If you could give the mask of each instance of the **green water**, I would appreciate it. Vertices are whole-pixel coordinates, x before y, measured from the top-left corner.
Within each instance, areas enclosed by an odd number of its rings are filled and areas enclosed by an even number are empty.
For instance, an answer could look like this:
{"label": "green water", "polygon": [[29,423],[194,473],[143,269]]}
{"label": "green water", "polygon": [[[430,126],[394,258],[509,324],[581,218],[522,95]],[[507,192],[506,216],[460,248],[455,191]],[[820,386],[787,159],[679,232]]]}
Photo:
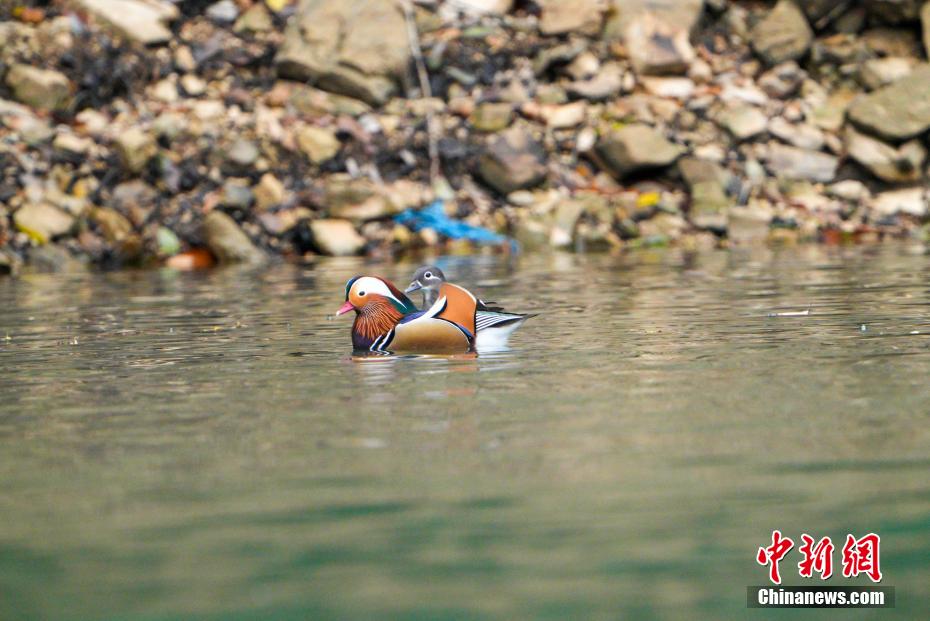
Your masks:
{"label": "green water", "polygon": [[[541,313],[514,336],[510,350],[472,357],[351,360],[348,317],[334,318],[347,279],[358,273],[381,274],[405,285],[416,264],[389,265],[342,259],[256,271],[233,269],[188,274],[165,271],[25,276],[0,282],[0,619],[818,619],[927,618],[930,613],[930,288],[926,283],[930,257],[895,245],[865,248],[734,251],[693,255],[672,251],[613,256],[452,257],[441,263],[448,276],[515,311]],[[831,537],[840,549],[846,533],[882,535],[883,584],[897,588],[896,610],[778,612],[746,609],[746,586],[765,583],[767,571],[753,560],[776,527],[799,542],[801,533]],[[796,548],[781,565],[787,584],[798,584]],[[829,585],[871,584],[865,579],[832,578]]]}

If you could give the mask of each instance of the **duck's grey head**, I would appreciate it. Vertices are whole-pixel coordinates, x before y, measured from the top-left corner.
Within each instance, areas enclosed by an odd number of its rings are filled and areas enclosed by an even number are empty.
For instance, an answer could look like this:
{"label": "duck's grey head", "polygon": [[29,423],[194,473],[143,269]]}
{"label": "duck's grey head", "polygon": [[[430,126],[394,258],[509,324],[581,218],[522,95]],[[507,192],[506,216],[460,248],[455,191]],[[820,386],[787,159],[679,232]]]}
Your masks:
{"label": "duck's grey head", "polygon": [[434,290],[438,290],[445,280],[444,274],[438,267],[432,266],[425,266],[418,269],[415,273],[412,281],[405,291],[406,295],[421,289]]}

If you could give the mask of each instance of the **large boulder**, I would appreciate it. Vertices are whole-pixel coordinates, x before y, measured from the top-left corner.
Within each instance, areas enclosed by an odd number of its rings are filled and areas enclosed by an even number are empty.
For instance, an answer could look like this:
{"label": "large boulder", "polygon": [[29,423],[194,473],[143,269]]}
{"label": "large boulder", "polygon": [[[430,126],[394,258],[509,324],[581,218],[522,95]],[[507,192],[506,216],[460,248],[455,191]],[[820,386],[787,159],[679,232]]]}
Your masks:
{"label": "large boulder", "polygon": [[276,58],[277,70],[282,76],[309,82],[323,89],[361,99],[372,105],[382,105],[392,94],[410,59],[410,51],[404,15],[398,4],[381,0],[343,0],[337,3],[326,0],[302,0],[296,13],[291,17],[285,32],[285,39]]}
{"label": "large boulder", "polygon": [[930,129],[930,65],[922,65],[906,77],[892,84],[860,98],[853,103],[848,112],[850,120],[866,130],[889,140],[897,141],[909,139]]}
{"label": "large boulder", "polygon": [[507,194],[520,189],[525,189],[536,186],[544,180],[547,172],[545,149],[522,128],[515,127],[492,137],[478,161],[478,172],[485,182],[502,194]]}
{"label": "large boulder", "polygon": [[759,55],[770,64],[777,64],[785,61],[799,59],[807,53],[813,41],[813,32],[804,14],[793,0],[780,0],[763,20],[758,23],[751,33],[752,46]]}
{"label": "large boulder", "polygon": [[613,173],[620,178],[639,171],[666,167],[674,163],[682,155],[682,148],[668,140],[654,128],[644,125],[632,124],[610,132],[600,140],[597,146],[598,152]]}

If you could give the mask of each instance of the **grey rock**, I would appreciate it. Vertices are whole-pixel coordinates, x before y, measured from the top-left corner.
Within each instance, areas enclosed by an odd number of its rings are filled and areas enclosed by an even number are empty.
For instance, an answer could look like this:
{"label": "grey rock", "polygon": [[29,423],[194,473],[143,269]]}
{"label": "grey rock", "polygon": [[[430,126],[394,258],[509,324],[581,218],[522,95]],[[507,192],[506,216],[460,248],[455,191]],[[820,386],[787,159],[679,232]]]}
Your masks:
{"label": "grey rock", "polygon": [[313,126],[304,126],[297,132],[297,142],[300,149],[312,163],[318,164],[333,158],[340,151],[341,143],[333,131],[325,128]]}
{"label": "grey rock", "polygon": [[863,63],[860,70],[860,79],[864,86],[870,90],[874,90],[883,87],[909,75],[913,70],[915,63],[914,59],[901,57],[885,57],[887,58],[870,59]]}
{"label": "grey rock", "polygon": [[915,187],[906,189],[885,192],[875,195],[868,204],[879,216],[887,216],[899,214],[906,214],[924,218],[928,213],[928,197],[926,189],[922,187]]}
{"label": "grey rock", "polygon": [[86,154],[93,146],[93,141],[88,138],[83,138],[69,132],[61,132],[56,135],[52,143],[52,147],[57,151],[80,155]]}
{"label": "grey rock", "polygon": [[704,0],[611,0],[611,4],[608,21],[605,27],[604,37],[609,40],[623,40],[631,22],[645,13],[650,13],[669,26],[682,29],[689,33],[693,33],[703,14],[704,6]]}
{"label": "grey rock", "polygon": [[151,213],[158,201],[158,192],[152,187],[140,179],[135,179],[117,185],[113,190],[109,205],[123,213],[127,214],[136,225],[140,226],[147,222]]}
{"label": "grey rock", "polygon": [[758,107],[743,104],[729,107],[722,112],[718,119],[721,125],[729,131],[732,136],[738,140],[746,140],[762,133],[767,130],[768,118]]}
{"label": "grey rock", "polygon": [[859,126],[874,134],[893,141],[905,140],[922,133],[930,128],[930,65],[921,65],[905,78],[854,101],[848,111],[849,119]]}
{"label": "grey rock", "polygon": [[574,32],[593,36],[600,33],[603,23],[603,15],[607,7],[606,0],[542,0],[542,14],[539,24],[540,32],[545,35],[556,35]]}
{"label": "grey rock", "polygon": [[725,230],[727,225],[727,214],[734,201],[727,195],[724,188],[718,181],[700,181],[691,186],[691,208],[688,215],[693,224],[699,228],[713,230]]}
{"label": "grey rock", "polygon": [[475,15],[494,14],[503,15],[510,11],[513,4],[513,0],[447,0],[446,4],[450,6],[453,10],[460,11],[468,15]]}
{"label": "grey rock", "polygon": [[451,66],[444,69],[445,73],[453,80],[459,84],[469,88],[475,85],[478,81],[477,76],[458,67]]}
{"label": "grey rock", "polygon": [[172,33],[165,23],[177,18],[180,13],[177,7],[169,2],[138,0],[76,0],[78,6],[98,20],[106,24],[131,41],[145,45],[164,43],[172,40]]}
{"label": "grey rock", "polygon": [[203,236],[208,247],[221,263],[256,263],[264,259],[264,254],[252,242],[231,217],[221,211],[213,210],[206,215],[203,221]]}
{"label": "grey rock", "polygon": [[674,163],[682,153],[682,148],[668,141],[663,135],[653,128],[645,125],[633,124],[612,131],[602,138],[597,145],[597,150],[616,177],[621,178],[638,171],[665,167]]}
{"label": "grey rock", "polygon": [[510,125],[513,117],[513,106],[505,102],[487,102],[477,105],[468,120],[477,131],[494,132],[504,129]]}
{"label": "grey rock", "polygon": [[759,77],[758,84],[769,96],[779,98],[786,98],[797,92],[807,75],[794,60],[779,64],[765,72]]}
{"label": "grey rock", "polygon": [[[537,76],[546,72],[553,64],[570,62],[586,50],[587,46],[584,40],[578,39],[550,47],[544,47],[536,56],[533,61],[533,69]],[[472,85],[475,79],[472,75]]]}
{"label": "grey rock", "polygon": [[24,64],[13,64],[7,72],[6,82],[12,91],[15,99],[20,102],[38,109],[47,110],[54,110],[62,108],[66,105],[70,95],[70,83],[67,77],[58,71],[43,69]]}
{"label": "grey rock", "polygon": [[258,32],[263,32],[271,30],[274,26],[271,15],[266,7],[264,3],[256,3],[242,14],[236,21],[234,28],[234,32],[240,33],[245,32],[251,33]]}
{"label": "grey rock", "polygon": [[357,99],[332,93],[305,85],[295,85],[290,98],[290,102],[299,113],[312,117],[322,116],[327,114],[338,115],[360,116],[371,111],[370,106]]}
{"label": "grey rock", "polygon": [[548,104],[540,107],[540,117],[545,121],[547,126],[554,129],[559,129],[579,126],[584,122],[587,112],[587,103],[583,101],[576,101],[568,104],[560,105]]}
{"label": "grey rock", "polygon": [[207,89],[207,85],[205,81],[199,77],[193,74],[186,74],[180,78],[179,83],[185,94],[189,96],[196,97],[205,93]]}
{"label": "grey rock", "polygon": [[247,209],[253,203],[253,194],[251,189],[248,185],[241,181],[233,179],[228,179],[223,186],[223,191],[222,202],[225,206],[243,210]]}
{"label": "grey rock", "polygon": [[45,243],[56,237],[62,236],[71,231],[75,223],[75,217],[60,209],[44,203],[27,203],[13,213],[13,222],[17,229],[27,234],[41,243]]}
{"label": "grey rock", "polygon": [[806,180],[818,182],[829,182],[835,178],[838,165],[838,158],[828,154],[774,143],[769,143],[766,161],[767,168],[775,175],[782,178],[794,180]]}
{"label": "grey rock", "polygon": [[140,128],[134,127],[120,134],[117,140],[116,147],[121,159],[128,170],[134,173],[140,173],[145,167],[147,163],[157,152],[157,146],[153,136]]}
{"label": "grey rock", "polygon": [[678,74],[685,74],[695,57],[695,53],[690,43],[688,31],[683,27],[671,25],[657,17],[652,13],[644,13],[631,21],[627,28],[625,40],[630,60],[637,73],[649,75]]}
{"label": "grey rock", "polygon": [[395,84],[407,69],[410,56],[405,19],[398,5],[380,0],[344,0],[340,2],[325,0],[302,0],[296,13],[289,21],[285,34],[285,39],[276,58],[277,70],[282,76],[310,82],[323,89],[361,99],[373,105],[383,104],[395,91]]}
{"label": "grey rock", "polygon": [[601,66],[600,59],[593,53],[589,51],[585,51],[573,59],[565,68],[565,73],[574,80],[582,80],[589,79],[596,75]]}
{"label": "grey rock", "polygon": [[919,38],[914,30],[899,28],[883,27],[885,28],[872,28],[863,32],[859,39],[867,51],[874,55],[888,57],[910,57],[917,58],[921,56],[922,48]]}
{"label": "grey rock", "polygon": [[[70,271],[80,265],[79,261],[71,256],[67,249],[61,245],[55,244],[46,244],[29,250],[28,258],[30,272],[31,271],[42,273],[60,273]],[[19,267],[15,262],[13,265],[14,269]],[[0,263],[2,263],[2,255],[0,255]]]}
{"label": "grey rock", "polygon": [[678,162],[678,168],[687,185],[692,188],[699,183],[716,183],[722,186],[726,186],[729,182],[730,174],[723,169],[717,162],[699,157],[689,156],[681,158]]}
{"label": "grey rock", "polygon": [[358,254],[364,249],[366,241],[356,230],[351,221],[339,219],[321,219],[309,221],[309,226],[313,239],[313,243],[317,250],[324,254],[334,256],[348,256]]}
{"label": "grey rock", "polygon": [[381,217],[390,214],[389,206],[379,197],[379,186],[372,181],[366,178],[357,179],[347,174],[334,174],[326,177],[323,182],[323,196],[327,211],[327,215],[340,219],[364,220]]}
{"label": "grey rock", "polygon": [[690,78],[684,77],[656,77],[644,76],[640,81],[647,92],[658,97],[682,100],[687,100],[691,98],[696,88],[695,84]]}
{"label": "grey rock", "polygon": [[519,127],[514,127],[492,137],[478,161],[478,172],[484,181],[499,192],[505,195],[517,190],[534,187],[544,180],[547,172],[545,151],[542,145],[531,137],[527,131]]}
{"label": "grey rock", "polygon": [[816,151],[822,149],[825,143],[824,133],[818,128],[812,125],[804,123],[795,124],[789,122],[782,117],[775,117],[769,121],[768,128],[770,133],[787,143],[800,148]]}
{"label": "grey rock", "polygon": [[578,221],[584,212],[585,208],[585,203],[581,200],[574,199],[560,202],[556,208],[554,214],[552,227],[549,236],[549,243],[554,247],[566,247],[571,246],[575,238],[575,232]]}
{"label": "grey rock", "polygon": [[592,78],[585,80],[580,80],[572,82],[566,86],[566,91],[574,96],[591,101],[603,101],[618,96],[623,86],[623,71],[618,63],[606,63]]}
{"label": "grey rock", "polygon": [[770,224],[773,219],[773,214],[770,208],[757,205],[751,205],[746,207],[732,207],[727,214],[727,236],[733,243],[748,243],[762,241],[768,237]]}
{"label": "grey rock", "polygon": [[207,17],[216,22],[223,23],[231,23],[235,21],[239,14],[239,10],[236,4],[233,0],[221,0],[207,7],[206,13]]}
{"label": "grey rock", "polygon": [[859,132],[849,126],[845,134],[847,154],[882,180],[894,183],[914,182],[922,178],[922,167],[928,153],[919,140],[912,140],[896,147]]}
{"label": "grey rock", "polygon": [[259,157],[260,153],[256,144],[252,141],[240,138],[234,141],[227,151],[226,156],[229,161],[241,167],[247,167],[253,165]]}
{"label": "grey rock", "polygon": [[258,184],[253,187],[253,195],[255,199],[255,205],[257,210],[264,211],[278,205],[282,204],[285,200],[287,195],[285,186],[280,180],[271,173],[265,173],[261,178]]}
{"label": "grey rock", "polygon": [[813,40],[813,32],[804,14],[792,0],[780,0],[768,15],[751,32],[751,42],[755,51],[770,64],[775,64],[790,60],[796,60],[804,56],[809,49]]}
{"label": "grey rock", "polygon": [[866,185],[858,180],[849,179],[835,183],[827,187],[827,192],[832,196],[851,202],[859,202],[871,197],[871,194]]}
{"label": "grey rock", "polygon": [[95,208],[91,214],[91,218],[108,242],[116,248],[124,259],[137,257],[141,250],[141,239],[135,232],[132,225],[126,217],[112,208]]}

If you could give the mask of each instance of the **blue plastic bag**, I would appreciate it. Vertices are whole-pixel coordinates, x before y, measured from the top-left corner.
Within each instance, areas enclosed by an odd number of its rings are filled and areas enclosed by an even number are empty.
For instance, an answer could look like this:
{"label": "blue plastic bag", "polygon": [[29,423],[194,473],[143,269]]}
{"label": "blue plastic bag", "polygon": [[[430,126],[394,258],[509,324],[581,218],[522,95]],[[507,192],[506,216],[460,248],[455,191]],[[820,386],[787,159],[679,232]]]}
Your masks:
{"label": "blue plastic bag", "polygon": [[448,217],[445,212],[443,201],[438,200],[420,209],[408,209],[395,216],[394,221],[416,231],[426,228],[431,228],[441,235],[454,239],[464,239],[481,244],[501,244],[511,241],[508,237],[481,227],[471,225]]}

